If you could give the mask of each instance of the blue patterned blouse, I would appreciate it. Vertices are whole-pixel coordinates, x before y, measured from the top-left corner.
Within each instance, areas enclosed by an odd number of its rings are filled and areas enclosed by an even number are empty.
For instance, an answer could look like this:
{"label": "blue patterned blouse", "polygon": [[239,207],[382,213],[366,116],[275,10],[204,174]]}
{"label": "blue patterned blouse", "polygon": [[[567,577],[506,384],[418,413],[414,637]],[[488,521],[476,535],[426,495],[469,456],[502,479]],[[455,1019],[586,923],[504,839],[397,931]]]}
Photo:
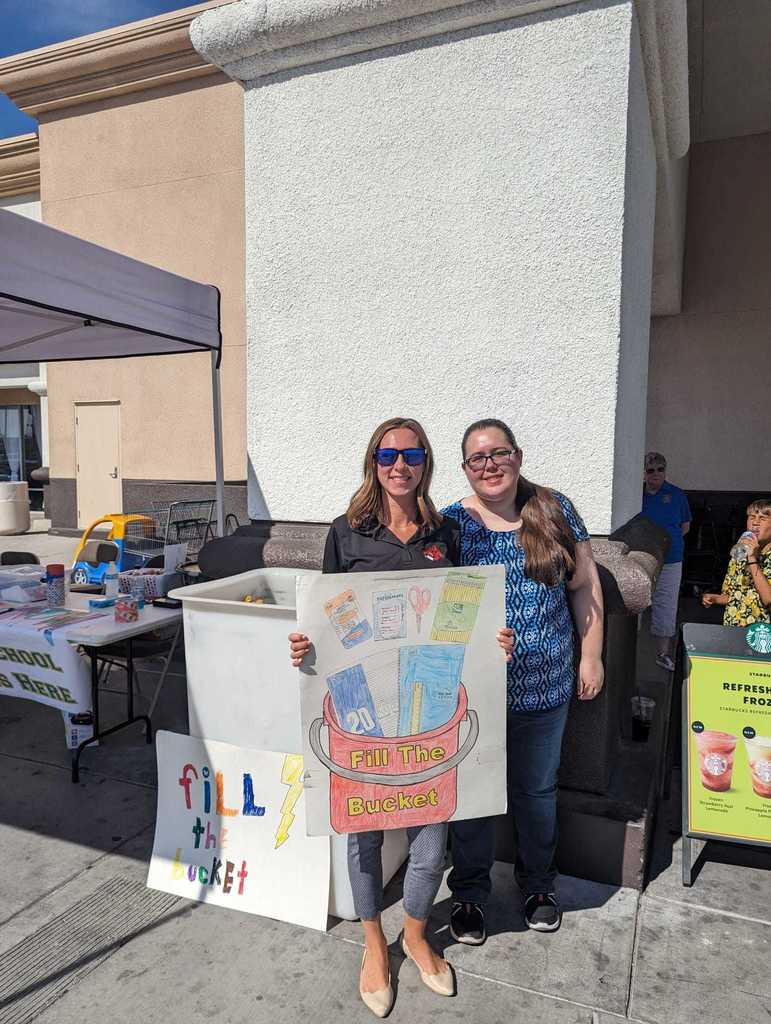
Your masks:
{"label": "blue patterned blouse", "polygon": [[[476,521],[459,501],[441,510],[443,514],[457,520],[461,531],[461,560],[463,565],[503,564],[506,568],[506,624],[514,629],[515,639],[512,662],[508,664],[507,701],[509,710],[519,712],[548,710],[560,706],[571,698],[575,687],[573,625],[564,582],[551,587],[527,578],[524,568],[525,556],[516,531],[491,531]],[[569,499],[558,492],[554,492],[578,543],[589,539],[585,525]]]}

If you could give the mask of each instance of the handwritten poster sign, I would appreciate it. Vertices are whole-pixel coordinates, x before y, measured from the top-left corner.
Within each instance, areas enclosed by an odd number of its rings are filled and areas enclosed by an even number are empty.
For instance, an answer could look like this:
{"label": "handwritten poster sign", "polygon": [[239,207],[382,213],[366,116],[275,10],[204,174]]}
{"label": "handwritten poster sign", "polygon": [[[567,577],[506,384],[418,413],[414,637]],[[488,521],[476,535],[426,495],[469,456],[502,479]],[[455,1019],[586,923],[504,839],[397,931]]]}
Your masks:
{"label": "handwritten poster sign", "polygon": [[502,565],[460,569],[435,569],[401,573],[359,573],[305,577],[298,580],[298,628],[310,637],[314,650],[300,671],[308,830],[314,836],[391,828],[500,814],[506,810],[506,750],[505,727],[506,661],[495,634],[505,624],[504,571]]}
{"label": "handwritten poster sign", "polygon": [[330,858],[329,841],[306,836],[302,755],[249,750],[223,743],[161,731],[156,734],[158,773],[158,799],[155,837],[147,884],[152,888],[200,901],[322,930],[326,928],[329,893]]}
{"label": "handwritten poster sign", "polygon": [[65,609],[48,609],[39,605],[19,607],[0,616],[0,696],[13,697],[33,700],[72,714],[82,713],[91,709],[91,684],[88,663],[66,639],[66,626],[90,617],[88,613],[80,613]]}

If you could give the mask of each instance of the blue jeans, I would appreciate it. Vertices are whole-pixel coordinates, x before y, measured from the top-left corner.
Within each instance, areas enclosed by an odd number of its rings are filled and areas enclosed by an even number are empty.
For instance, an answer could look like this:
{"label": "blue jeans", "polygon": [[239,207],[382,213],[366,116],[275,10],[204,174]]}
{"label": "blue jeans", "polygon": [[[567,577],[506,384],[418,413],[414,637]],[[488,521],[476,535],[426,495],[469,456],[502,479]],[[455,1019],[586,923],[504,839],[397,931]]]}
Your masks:
{"label": "blue jeans", "polygon": [[[544,711],[507,713],[507,765],[509,810],[512,814],[516,847],[515,878],[523,893],[553,892],[556,875],[557,816],[556,809],[557,779],[562,740],[569,707],[567,702],[558,708]],[[450,839],[453,867],[447,879],[454,899],[485,904],[491,892],[491,870],[495,857],[495,818],[490,817],[450,823]]]}

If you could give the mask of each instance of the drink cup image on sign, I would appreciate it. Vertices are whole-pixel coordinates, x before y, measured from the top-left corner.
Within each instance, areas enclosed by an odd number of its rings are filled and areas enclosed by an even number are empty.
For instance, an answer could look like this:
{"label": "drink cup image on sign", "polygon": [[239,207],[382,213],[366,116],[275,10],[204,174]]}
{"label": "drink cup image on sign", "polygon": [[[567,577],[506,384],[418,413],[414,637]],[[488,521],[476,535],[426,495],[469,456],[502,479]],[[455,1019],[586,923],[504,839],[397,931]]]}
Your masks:
{"label": "drink cup image on sign", "polygon": [[696,739],[698,752],[701,782],[705,789],[717,792],[723,792],[729,790],[731,786],[734,756],[737,739],[735,735],[717,731],[705,731],[697,734]]}
{"label": "drink cup image on sign", "polygon": [[751,739],[745,737],[745,744],[751,777],[753,792],[758,796],[765,799],[771,799],[771,737],[756,736]]}

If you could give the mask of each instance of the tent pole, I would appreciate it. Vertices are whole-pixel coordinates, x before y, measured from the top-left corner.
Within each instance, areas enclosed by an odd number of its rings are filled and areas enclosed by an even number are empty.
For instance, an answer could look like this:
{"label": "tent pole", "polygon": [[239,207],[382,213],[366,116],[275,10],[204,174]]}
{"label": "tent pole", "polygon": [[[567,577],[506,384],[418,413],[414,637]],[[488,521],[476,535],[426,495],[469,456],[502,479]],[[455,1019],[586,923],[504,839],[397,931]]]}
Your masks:
{"label": "tent pole", "polygon": [[223,458],[220,372],[217,363],[218,353],[212,349],[211,355],[212,377],[212,392],[214,439],[216,502],[217,528],[217,536],[224,537],[224,462]]}

